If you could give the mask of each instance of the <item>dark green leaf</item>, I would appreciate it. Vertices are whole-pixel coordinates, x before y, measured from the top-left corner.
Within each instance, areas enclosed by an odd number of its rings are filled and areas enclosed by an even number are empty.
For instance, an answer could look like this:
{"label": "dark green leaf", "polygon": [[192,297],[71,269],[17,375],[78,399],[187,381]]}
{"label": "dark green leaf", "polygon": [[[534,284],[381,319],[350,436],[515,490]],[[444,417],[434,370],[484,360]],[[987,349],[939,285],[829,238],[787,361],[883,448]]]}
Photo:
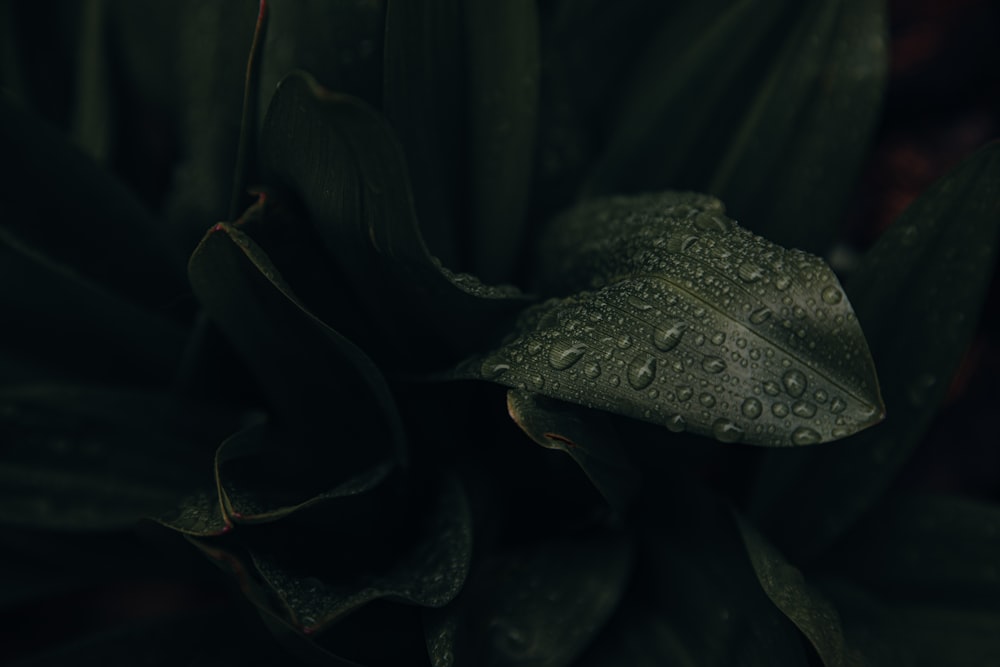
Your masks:
{"label": "dark green leaf", "polygon": [[818,590],[808,584],[800,571],[792,565],[745,520],[737,519],[737,523],[756,575],[765,592],[771,600],[799,629],[810,641],[826,667],[836,667],[860,664],[860,656],[850,649],[846,641],[838,612]]}
{"label": "dark green leaf", "polygon": [[983,608],[1000,611],[1000,507],[958,498],[938,496],[902,496],[880,505],[827,557],[828,567],[846,575],[885,598],[899,602],[930,603],[968,609]]}
{"label": "dark green leaf", "polygon": [[700,194],[667,193],[586,203],[555,222],[542,246],[541,259],[550,294],[578,293],[531,308],[522,315],[509,342],[480,361],[465,364],[457,373],[532,391],[563,400],[729,441],[769,445],[806,445],[843,437],[878,421],[882,409],[877,382],[862,332],[833,272],[819,259],[799,251],[785,250],[747,232],[724,215],[721,202]]}
{"label": "dark green leaf", "polygon": [[762,3],[742,0],[689,3],[680,11],[665,18],[660,32],[655,36],[633,71],[622,98],[603,158],[596,163],[588,185],[590,195],[658,190],[668,187],[705,188],[710,175],[738,127],[742,115],[773,62],[791,23],[801,11],[815,11],[820,5],[801,6],[784,0]]}
{"label": "dark green leaf", "polygon": [[698,662],[688,651],[678,633],[662,615],[648,610],[640,611],[629,610],[616,616],[593,648],[589,650],[579,663],[579,667],[618,667],[622,665],[633,667],[660,667],[667,664],[673,667],[704,667],[703,663]]}
{"label": "dark green leaf", "polygon": [[471,2],[464,7],[465,13],[469,70],[469,117],[471,152],[471,193],[474,224],[473,264],[479,274],[491,282],[510,280],[521,245],[534,156],[539,88],[539,29],[536,3],[532,0],[509,0],[505,2]]}
{"label": "dark green leaf", "polygon": [[305,432],[326,432],[331,406],[337,406],[338,438],[347,446],[365,441],[366,452],[382,451],[403,457],[404,437],[391,393],[376,365],[359,349],[304,308],[270,260],[250,237],[232,225],[220,224],[210,230],[192,256],[188,270],[195,293],[250,366],[286,426]]}
{"label": "dark green leaf", "polygon": [[824,254],[833,242],[877,119],[888,69],[885,5],[882,0],[838,0],[817,5],[802,13],[750,104],[707,189],[724,200],[750,229],[783,245]]}
{"label": "dark green leaf", "polygon": [[386,353],[395,349],[408,366],[432,365],[442,339],[453,344],[458,351],[471,351],[493,335],[496,324],[524,305],[515,289],[487,287],[471,276],[451,274],[430,256],[418,231],[404,157],[385,119],[359,100],[325,91],[309,76],[298,72],[284,79],[273,99],[264,124],[261,147],[267,183],[293,191],[300,198],[327,251],[357,293],[371,320],[380,324]]}
{"label": "dark green leaf", "polygon": [[621,512],[625,510],[638,491],[639,473],[623,452],[623,446],[606,415],[525,391],[512,389],[506,394],[509,415],[527,435],[544,447],[563,451],[576,462],[613,508]]}
{"label": "dark green leaf", "polygon": [[76,96],[72,132],[74,143],[99,164],[106,164],[113,142],[112,134],[114,125],[113,108],[110,86],[111,69],[107,50],[107,1],[90,2],[82,8],[77,50]]}
{"label": "dark green leaf", "polygon": [[427,643],[434,667],[449,667],[468,664],[513,665],[556,667],[571,664],[592,640],[616,608],[626,586],[632,559],[631,543],[621,535],[605,535],[600,538],[549,541],[523,548],[494,554],[471,579],[466,589],[454,604],[427,617]]}
{"label": "dark green leaf", "polygon": [[86,399],[73,403],[73,396],[85,396],[80,387],[10,387],[0,391],[0,428],[4,445],[0,455],[0,521],[8,525],[68,531],[93,530],[113,530],[131,527],[140,518],[165,512],[198,486],[199,450],[170,432],[170,415],[178,406],[165,397],[135,391],[88,389]]}
{"label": "dark green leaf", "polygon": [[979,151],[920,197],[867,253],[847,288],[871,344],[889,414],[885,424],[836,447],[768,455],[757,484],[752,511],[754,518],[787,554],[817,554],[847,530],[884,491],[927,428],[973,333],[995,259],[1000,220],[1000,144],[993,144]]}
{"label": "dark green leaf", "polygon": [[[388,598],[422,606],[439,607],[448,603],[457,595],[466,578],[472,547],[472,533],[469,509],[464,491],[455,478],[447,477],[428,506],[420,507],[414,539],[410,544],[395,545],[395,552],[379,554],[378,559],[389,563],[381,569],[372,561],[355,568],[338,568],[340,544],[331,549],[338,536],[332,535],[334,542],[320,542],[311,554],[276,551],[269,553],[260,548],[251,551],[255,568],[276,596],[289,620],[306,632],[315,632],[336,621],[346,614],[374,600]],[[302,560],[311,560],[311,565],[303,565]],[[355,549],[364,549],[364,545],[354,545]]]}
{"label": "dark green leaf", "polygon": [[457,0],[389,0],[386,9],[383,109],[405,151],[409,171],[413,179],[416,210],[421,222],[421,229],[430,251],[448,266],[459,266],[458,223],[464,212],[461,208],[463,149],[461,134],[466,115],[465,109],[461,2]]}

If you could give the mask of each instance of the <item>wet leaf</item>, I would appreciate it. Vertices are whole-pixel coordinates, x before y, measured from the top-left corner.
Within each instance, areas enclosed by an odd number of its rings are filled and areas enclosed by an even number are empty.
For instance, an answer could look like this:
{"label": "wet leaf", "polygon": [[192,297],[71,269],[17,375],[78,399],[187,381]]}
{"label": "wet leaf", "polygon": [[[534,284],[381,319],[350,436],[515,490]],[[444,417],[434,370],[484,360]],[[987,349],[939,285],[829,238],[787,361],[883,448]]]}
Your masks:
{"label": "wet leaf", "polygon": [[464,7],[469,69],[469,128],[472,212],[474,222],[473,265],[480,276],[491,282],[510,280],[522,242],[535,148],[540,67],[538,10],[533,0],[509,0],[505,2],[467,3]]}
{"label": "wet leaf", "polygon": [[1000,612],[1000,510],[997,506],[954,497],[940,496],[900,496],[878,506],[825,560],[829,568],[847,576],[886,599],[902,603],[915,602],[970,609],[983,608]]}
{"label": "wet leaf", "polygon": [[563,451],[575,461],[612,507],[620,512],[625,510],[638,491],[639,473],[624,453],[623,446],[606,415],[529,392],[511,389],[506,396],[509,415],[526,434],[543,447]]}
{"label": "wet leaf", "polygon": [[96,390],[80,404],[67,408],[65,401],[73,395],[70,387],[7,387],[0,391],[0,487],[0,521],[6,525],[62,531],[118,530],[132,527],[141,517],[165,512],[198,486],[199,450],[170,432],[168,413],[172,404],[164,397],[125,391]]}
{"label": "wet leaf", "polygon": [[752,508],[752,516],[786,553],[816,555],[842,535],[883,493],[927,428],[973,333],[995,260],[1000,220],[1000,144],[994,143],[980,150],[914,202],[866,255],[846,289],[865,329],[880,376],[889,416],[884,424],[834,448],[820,448],[810,452],[770,453],[764,461]]}
{"label": "wet leaf", "polygon": [[837,610],[820,592],[806,581],[801,571],[791,564],[748,522],[738,518],[737,522],[749,557],[761,586],[770,599],[799,629],[809,640],[826,667],[862,665],[860,657],[848,646]]}
{"label": "wet leaf", "polygon": [[430,256],[418,230],[404,156],[385,118],[359,100],[323,90],[308,74],[294,73],[283,80],[269,107],[261,139],[263,167],[267,184],[293,191],[301,200],[328,253],[354,289],[369,318],[380,325],[385,349],[377,350],[381,355],[395,349],[408,366],[433,364],[442,339],[452,344],[456,351],[470,351],[493,335],[495,325],[525,305],[516,289],[487,287],[471,276],[451,273]]}
{"label": "wet leaf", "polygon": [[494,554],[472,578],[459,599],[447,608],[427,615],[427,644],[434,667],[449,667],[468,664],[516,665],[556,667],[572,664],[608,620],[623,594],[631,564],[632,551],[629,541],[621,535],[606,535],[601,538],[550,541]]}
{"label": "wet leaf", "polygon": [[192,256],[188,271],[196,294],[254,372],[284,425],[306,432],[325,433],[331,406],[338,406],[339,439],[344,443],[366,442],[366,452],[393,452],[402,458],[405,448],[404,437],[391,393],[380,371],[359,348],[311,314],[300,302],[261,248],[248,236],[232,225],[221,223],[210,230]]}
{"label": "wet leaf", "polygon": [[459,376],[480,378],[578,404],[728,441],[778,446],[813,444],[847,436],[879,420],[882,406],[867,346],[851,307],[832,271],[819,259],[799,251],[782,249],[742,229],[724,215],[721,202],[703,195],[669,192],[585,203],[555,222],[543,242],[540,258],[545,292],[568,295],[526,310],[506,343],[480,360],[462,365]]}
{"label": "wet leaf", "polygon": [[402,145],[412,179],[416,211],[421,222],[421,231],[431,252],[447,266],[459,266],[458,224],[464,213],[459,194],[464,186],[463,168],[465,164],[461,134],[456,128],[462,127],[466,117],[465,109],[461,3],[457,0],[388,0],[386,8],[385,43],[383,77],[383,109]]}
{"label": "wet leaf", "polygon": [[[280,552],[269,553],[261,548],[250,551],[255,568],[276,596],[289,620],[304,631],[310,633],[318,631],[371,601],[384,598],[429,607],[442,607],[457,595],[465,580],[471,555],[472,533],[470,514],[464,490],[454,477],[441,479],[441,486],[418,514],[416,531],[412,543],[395,546],[393,552],[378,555],[381,560],[388,559],[388,566],[382,569],[370,562],[358,568],[333,568],[339,556],[325,552],[323,547],[311,554]],[[295,562],[307,557],[312,560],[312,568]]]}
{"label": "wet leaf", "polygon": [[753,93],[735,134],[706,188],[725,201],[751,230],[783,245],[825,254],[834,239],[877,121],[888,71],[886,9],[882,1],[840,0],[824,3],[801,13],[758,89]]}

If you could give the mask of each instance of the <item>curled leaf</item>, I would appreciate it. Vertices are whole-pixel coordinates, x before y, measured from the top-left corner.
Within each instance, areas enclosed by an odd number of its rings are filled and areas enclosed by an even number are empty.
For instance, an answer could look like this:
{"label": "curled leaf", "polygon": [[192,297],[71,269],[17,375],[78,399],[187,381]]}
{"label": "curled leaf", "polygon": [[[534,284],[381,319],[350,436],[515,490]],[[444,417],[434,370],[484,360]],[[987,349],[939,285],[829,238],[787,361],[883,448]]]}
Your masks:
{"label": "curled leaf", "polygon": [[813,444],[845,437],[880,420],[883,409],[874,370],[863,334],[835,275],[820,259],[800,251],[783,249],[742,229],[725,215],[720,201],[702,194],[667,193],[605,199],[583,204],[555,222],[543,242],[541,279],[547,292],[573,295],[553,299],[524,311],[506,342],[483,358],[464,364],[456,373],[667,426],[671,430],[714,436],[719,441],[779,446]]}

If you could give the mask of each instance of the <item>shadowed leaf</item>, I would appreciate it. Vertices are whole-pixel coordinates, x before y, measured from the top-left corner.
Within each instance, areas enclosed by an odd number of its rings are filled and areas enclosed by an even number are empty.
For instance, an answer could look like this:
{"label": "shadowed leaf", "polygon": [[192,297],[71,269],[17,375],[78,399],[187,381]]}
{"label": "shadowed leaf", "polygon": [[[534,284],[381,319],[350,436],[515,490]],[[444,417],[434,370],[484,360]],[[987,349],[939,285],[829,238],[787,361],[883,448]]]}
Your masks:
{"label": "shadowed leaf", "polygon": [[813,444],[843,437],[878,421],[882,409],[877,383],[863,334],[833,272],[819,259],[799,251],[785,250],[745,231],[724,215],[721,202],[700,194],[668,193],[587,202],[556,221],[543,240],[540,256],[545,293],[572,294],[525,310],[505,344],[482,359],[464,364],[457,372],[460,376],[481,378],[563,400],[731,442],[781,446]]}
{"label": "shadowed leaf", "polygon": [[925,431],[968,344],[977,321],[996,256],[997,235],[1000,230],[1000,143],[982,148],[913,203],[865,256],[847,288],[871,345],[889,415],[885,424],[833,448],[818,448],[812,451],[769,453],[763,464],[752,507],[752,516],[786,553],[816,555],[841,535],[880,497]]}

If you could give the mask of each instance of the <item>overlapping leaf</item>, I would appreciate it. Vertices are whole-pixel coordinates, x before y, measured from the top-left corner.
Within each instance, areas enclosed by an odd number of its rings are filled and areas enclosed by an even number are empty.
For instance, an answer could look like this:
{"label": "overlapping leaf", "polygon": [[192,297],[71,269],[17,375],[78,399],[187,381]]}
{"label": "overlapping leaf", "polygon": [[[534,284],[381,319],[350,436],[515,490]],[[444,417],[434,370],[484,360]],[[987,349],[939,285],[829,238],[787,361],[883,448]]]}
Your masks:
{"label": "overlapping leaf", "polygon": [[721,202],[705,195],[670,193],[587,202],[554,223],[540,249],[541,275],[546,293],[567,294],[525,311],[507,342],[481,360],[461,366],[458,375],[479,378],[694,433],[712,435],[721,441],[776,445],[806,445],[844,437],[877,421],[882,413],[878,387],[862,332],[834,274],[821,260],[801,252],[782,249],[742,229],[724,215]]}
{"label": "overlapping leaf", "polygon": [[767,455],[755,493],[753,515],[786,553],[815,554],[833,542],[882,494],[930,423],[973,332],[995,258],[1000,219],[1000,145],[993,144],[980,150],[916,201],[863,258],[862,265],[847,287],[870,342],[890,415],[885,424],[835,448]]}

